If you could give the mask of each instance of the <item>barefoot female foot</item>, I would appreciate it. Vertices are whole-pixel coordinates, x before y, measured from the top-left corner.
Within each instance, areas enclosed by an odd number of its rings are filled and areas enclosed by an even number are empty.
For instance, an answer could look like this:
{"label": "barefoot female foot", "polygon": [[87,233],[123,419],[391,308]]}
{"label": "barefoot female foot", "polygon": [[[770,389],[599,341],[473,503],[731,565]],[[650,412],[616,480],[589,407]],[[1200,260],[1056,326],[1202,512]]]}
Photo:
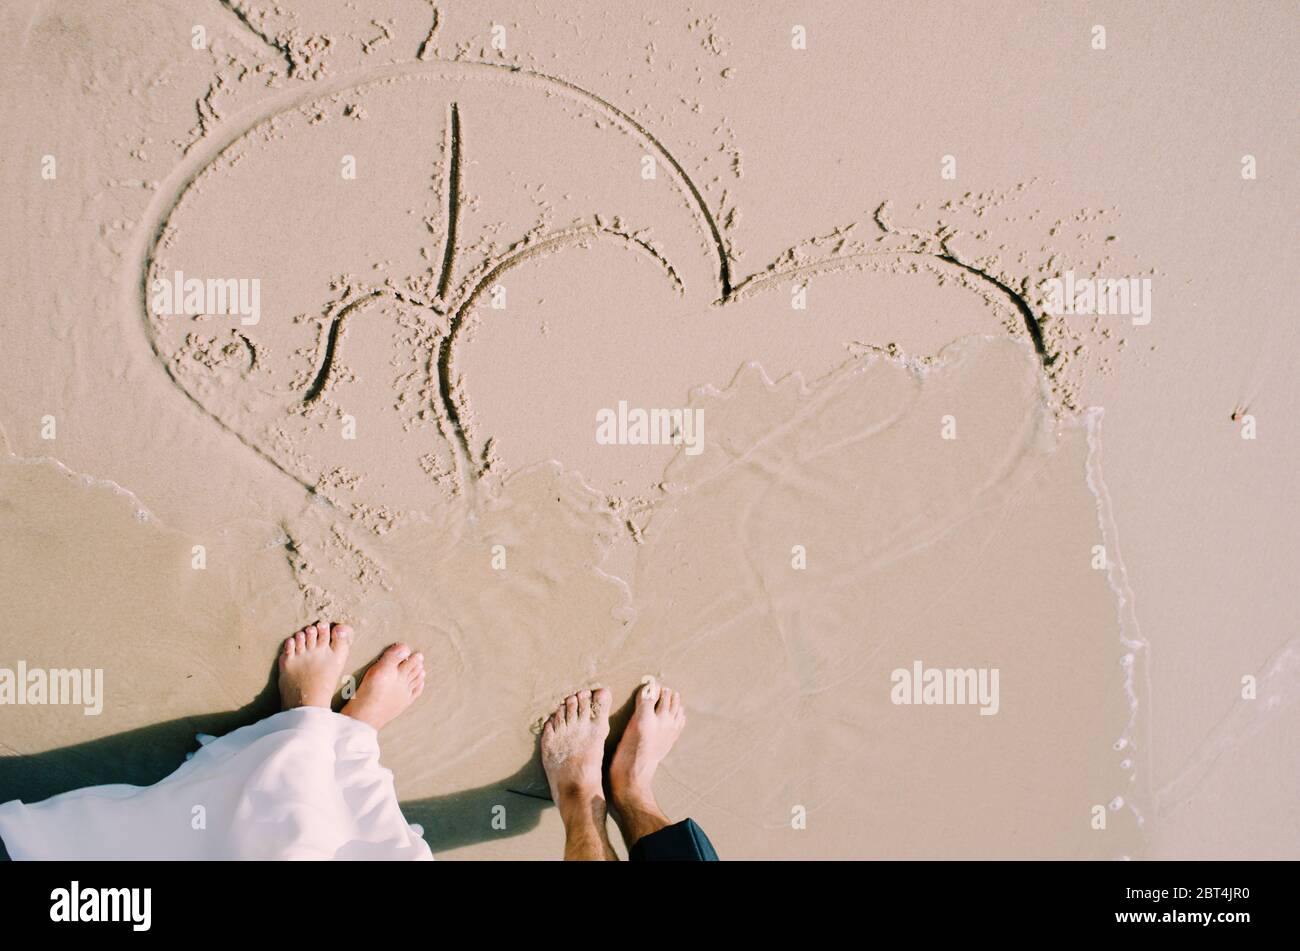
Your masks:
{"label": "barefoot female foot", "polygon": [[407,708],[422,692],[426,680],[422,653],[413,653],[406,644],[394,644],[388,648],[366,672],[356,693],[341,710],[343,714],[369,724],[378,731]]}
{"label": "barefoot female foot", "polygon": [[329,707],[335,691],[340,684],[351,642],[351,629],[345,625],[318,622],[303,629],[285,641],[279,659],[279,686],[283,709],[287,710],[302,706]]}
{"label": "barefoot female foot", "polygon": [[637,840],[670,824],[654,797],[653,782],[658,766],[671,749],[687,722],[679,693],[651,681],[638,691],[634,712],[613,756],[609,772],[611,795],[615,817],[629,849]]}
{"label": "barefoot female foot", "polygon": [[566,832],[565,859],[615,860],[616,856],[609,842],[606,827],[607,812],[602,784],[602,765],[605,741],[609,732],[609,691],[603,688],[578,692],[566,698],[544,724],[541,740],[542,760],[553,798],[559,809]]}

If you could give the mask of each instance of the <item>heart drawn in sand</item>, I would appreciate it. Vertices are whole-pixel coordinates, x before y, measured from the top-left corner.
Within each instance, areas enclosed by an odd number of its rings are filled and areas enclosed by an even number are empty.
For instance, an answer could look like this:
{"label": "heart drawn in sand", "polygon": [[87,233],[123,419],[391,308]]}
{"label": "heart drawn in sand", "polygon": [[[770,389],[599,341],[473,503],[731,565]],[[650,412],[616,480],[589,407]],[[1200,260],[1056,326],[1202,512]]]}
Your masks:
{"label": "heart drawn in sand", "polygon": [[[924,267],[956,277],[986,324],[989,301],[1016,315],[1045,363],[1050,362],[1034,313],[1008,286],[957,259],[940,237],[894,229],[884,205],[876,211],[868,238],[844,230],[799,244],[763,270],[737,279],[727,225],[679,160],[634,117],[568,81],[476,62],[381,67],[359,82],[338,81],[280,94],[249,123],[193,152],[156,195],[154,239],[142,256],[140,289],[150,346],[172,381],[201,411],[292,480],[378,529],[400,510],[423,508],[433,486],[460,493],[504,459],[508,468],[557,455],[594,451],[592,406],[683,404],[693,383],[726,383],[762,339],[774,354],[826,359],[811,341],[870,339],[864,307],[838,290],[842,325],[809,327],[781,291],[838,275],[876,273],[893,282]],[[219,312],[160,314],[152,304],[160,287],[178,273],[186,278],[260,287],[260,317],[256,322]],[[655,481],[642,456],[625,453],[597,476],[642,492]],[[565,351],[552,353],[545,338],[558,326]],[[660,369],[637,377],[648,362]]]}

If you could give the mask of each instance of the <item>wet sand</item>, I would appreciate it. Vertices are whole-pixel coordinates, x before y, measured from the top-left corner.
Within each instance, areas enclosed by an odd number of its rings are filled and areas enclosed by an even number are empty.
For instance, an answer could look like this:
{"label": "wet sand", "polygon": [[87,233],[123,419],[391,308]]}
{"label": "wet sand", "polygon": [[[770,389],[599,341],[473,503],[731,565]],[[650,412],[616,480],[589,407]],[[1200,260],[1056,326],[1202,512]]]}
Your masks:
{"label": "wet sand", "polygon": [[[536,758],[536,721],[569,690],[602,682],[624,699],[649,675],[684,691],[692,724],[660,777],[664,808],[704,824],[724,857],[1294,857],[1297,800],[1295,575],[1296,341],[1283,284],[1294,270],[1295,126],[1276,120],[1289,88],[1287,10],[1270,4],[1220,17],[1214,40],[1172,9],[1083,13],[898,7],[871,14],[830,3],[799,25],[726,3],[615,16],[597,6],[498,5],[490,14],[397,0],[356,13],[343,4],[216,4],[201,15],[147,4],[16,4],[7,10],[3,161],[8,297],[0,330],[0,596],[14,619],[0,635],[0,668],[102,670],[102,713],[70,705],[0,703],[0,801],[100,782],[158,779],[192,741],[266,712],[274,650],[286,633],[320,616],[355,624],[357,664],[399,638],[426,651],[431,689],[383,738],[404,804],[441,857],[555,857],[561,835]],[[1050,290],[1068,281],[1150,281],[1145,313],[1056,314]],[[628,408],[699,414],[698,448],[629,434]],[[618,411],[620,445],[596,437],[598,418]]]}

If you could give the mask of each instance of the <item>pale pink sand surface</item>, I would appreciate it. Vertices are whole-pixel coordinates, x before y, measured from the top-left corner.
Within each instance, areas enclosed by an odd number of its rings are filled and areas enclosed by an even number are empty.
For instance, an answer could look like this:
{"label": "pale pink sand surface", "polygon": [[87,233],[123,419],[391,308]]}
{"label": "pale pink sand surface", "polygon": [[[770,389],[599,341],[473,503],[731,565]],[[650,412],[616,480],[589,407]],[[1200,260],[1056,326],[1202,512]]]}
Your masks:
{"label": "pale pink sand surface", "polygon": [[[98,783],[155,781],[177,764],[197,729],[222,733],[265,713],[271,664],[283,636],[318,616],[355,625],[358,658],[400,639],[426,651],[430,689],[382,738],[405,811],[440,857],[557,856],[561,832],[536,757],[536,722],[568,691],[601,682],[625,700],[647,675],[683,690],[692,723],[659,778],[664,808],[700,821],[725,857],[1293,857],[1300,853],[1297,425],[1295,7],[1284,3],[1055,6],[819,3],[796,12],[744,3],[597,4],[374,2],[8,3],[1,16],[5,304],[0,315],[0,668],[102,670],[103,708],[0,703],[0,801]],[[620,406],[700,413],[700,446],[601,442],[596,419]],[[1146,313],[1049,314],[1052,279],[1149,281]],[[998,675],[996,703],[899,703],[897,672],[916,668]],[[177,277],[257,282],[256,306],[232,314],[211,297],[166,314]]]}

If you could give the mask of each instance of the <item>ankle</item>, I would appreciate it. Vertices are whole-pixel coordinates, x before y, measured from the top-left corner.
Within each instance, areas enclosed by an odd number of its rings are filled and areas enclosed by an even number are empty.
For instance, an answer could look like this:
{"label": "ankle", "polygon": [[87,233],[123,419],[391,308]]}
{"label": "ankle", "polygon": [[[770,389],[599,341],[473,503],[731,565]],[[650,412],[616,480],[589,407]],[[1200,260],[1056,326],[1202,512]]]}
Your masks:
{"label": "ankle", "polygon": [[553,800],[558,804],[572,800],[588,801],[593,798],[599,798],[603,803],[605,796],[602,775],[598,767],[569,772],[563,772],[555,776],[549,776]]}
{"label": "ankle", "polygon": [[647,779],[627,777],[617,782],[611,776],[611,798],[614,809],[620,813],[645,812],[656,813],[660,812],[653,793],[651,782]]}
{"label": "ankle", "polygon": [[376,718],[370,716],[366,709],[352,701],[350,701],[340,709],[339,713],[352,719],[370,726],[377,731],[382,728],[382,723],[376,722]]}
{"label": "ankle", "polygon": [[569,828],[603,824],[608,814],[608,806],[602,789],[597,784],[593,789],[589,784],[573,784],[555,791],[555,801],[563,823]]}

